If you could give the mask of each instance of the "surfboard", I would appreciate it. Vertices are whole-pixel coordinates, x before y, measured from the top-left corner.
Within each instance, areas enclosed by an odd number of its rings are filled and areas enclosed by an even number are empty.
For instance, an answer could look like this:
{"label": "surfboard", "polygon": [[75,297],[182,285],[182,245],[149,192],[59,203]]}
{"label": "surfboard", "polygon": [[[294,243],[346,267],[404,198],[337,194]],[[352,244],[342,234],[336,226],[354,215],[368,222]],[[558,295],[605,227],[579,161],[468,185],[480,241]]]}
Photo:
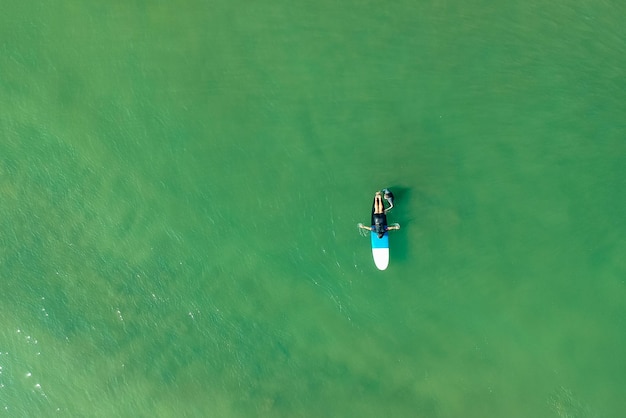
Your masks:
{"label": "surfboard", "polygon": [[388,267],[389,261],[389,245],[388,232],[385,232],[382,238],[378,238],[378,236],[373,230],[370,234],[371,238],[372,253],[375,265],[380,270],[384,270]]}
{"label": "surfboard", "polygon": [[[380,239],[375,231],[370,231],[371,239],[372,254],[376,267],[380,270],[384,270],[388,267],[389,261],[389,247],[388,232],[385,232],[381,239]],[[375,208],[375,199],[372,207],[371,220],[370,224],[374,230],[375,223],[374,206]],[[376,216],[382,216],[383,225],[387,228],[387,221],[385,213]]]}

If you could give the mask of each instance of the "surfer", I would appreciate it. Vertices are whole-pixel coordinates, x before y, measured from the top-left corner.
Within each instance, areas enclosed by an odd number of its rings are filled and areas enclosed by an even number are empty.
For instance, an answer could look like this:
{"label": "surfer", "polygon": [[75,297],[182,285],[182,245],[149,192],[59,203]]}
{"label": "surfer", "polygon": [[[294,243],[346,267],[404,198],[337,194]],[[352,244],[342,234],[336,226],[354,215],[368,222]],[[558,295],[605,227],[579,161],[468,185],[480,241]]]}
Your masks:
{"label": "surfer", "polygon": [[390,206],[386,209],[384,211],[385,213],[392,209],[394,206],[394,196],[392,192],[387,188],[386,188],[381,191],[384,193],[384,198],[386,199]]}
{"label": "surfer", "polygon": [[399,223],[388,227],[382,196],[381,192],[377,191],[375,195],[372,213],[372,227],[367,227],[362,224],[357,225],[361,228],[369,230],[375,232],[379,238],[383,237],[386,231],[391,230],[396,230],[400,229]]}

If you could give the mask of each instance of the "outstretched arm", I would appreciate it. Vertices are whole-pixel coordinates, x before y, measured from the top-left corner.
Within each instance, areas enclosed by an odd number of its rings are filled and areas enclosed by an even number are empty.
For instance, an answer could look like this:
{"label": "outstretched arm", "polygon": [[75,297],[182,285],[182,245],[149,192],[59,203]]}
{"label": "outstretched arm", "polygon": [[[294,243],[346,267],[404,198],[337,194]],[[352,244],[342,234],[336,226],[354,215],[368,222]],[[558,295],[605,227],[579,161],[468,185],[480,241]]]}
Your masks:
{"label": "outstretched arm", "polygon": [[371,231],[371,227],[366,226],[361,223],[358,224],[359,228],[360,228],[364,229],[369,230]]}
{"label": "outstretched arm", "polygon": [[398,230],[400,229],[400,225],[399,224],[395,224],[387,227],[388,230]]}

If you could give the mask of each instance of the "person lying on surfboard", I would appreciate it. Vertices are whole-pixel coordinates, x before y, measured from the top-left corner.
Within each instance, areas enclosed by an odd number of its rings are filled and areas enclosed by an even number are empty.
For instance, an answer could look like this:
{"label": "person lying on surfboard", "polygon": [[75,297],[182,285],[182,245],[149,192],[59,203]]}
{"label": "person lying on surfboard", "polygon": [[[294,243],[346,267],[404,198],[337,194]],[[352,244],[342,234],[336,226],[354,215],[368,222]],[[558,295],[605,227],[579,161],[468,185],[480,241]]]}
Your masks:
{"label": "person lying on surfboard", "polygon": [[358,226],[363,229],[366,229],[375,232],[379,238],[383,237],[386,231],[391,230],[396,230],[400,229],[400,225],[396,224],[391,226],[388,226],[381,192],[376,192],[375,196],[373,209],[372,216],[372,227],[367,227],[360,223]]}
{"label": "person lying on surfboard", "polygon": [[386,209],[384,211],[385,213],[391,210],[394,206],[394,196],[392,192],[387,188],[385,188],[381,191],[384,193],[384,198],[386,199],[390,206]]}

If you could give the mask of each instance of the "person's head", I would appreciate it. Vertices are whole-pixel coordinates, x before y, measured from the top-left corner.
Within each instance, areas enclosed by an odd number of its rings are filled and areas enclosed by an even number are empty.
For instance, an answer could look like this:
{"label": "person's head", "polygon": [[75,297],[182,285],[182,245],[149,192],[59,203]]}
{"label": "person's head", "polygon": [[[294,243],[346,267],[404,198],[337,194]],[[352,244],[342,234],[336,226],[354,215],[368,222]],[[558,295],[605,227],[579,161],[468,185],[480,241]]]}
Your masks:
{"label": "person's head", "polygon": [[382,239],[384,235],[384,231],[380,231],[382,232],[378,232],[378,234],[377,234],[379,239]]}

